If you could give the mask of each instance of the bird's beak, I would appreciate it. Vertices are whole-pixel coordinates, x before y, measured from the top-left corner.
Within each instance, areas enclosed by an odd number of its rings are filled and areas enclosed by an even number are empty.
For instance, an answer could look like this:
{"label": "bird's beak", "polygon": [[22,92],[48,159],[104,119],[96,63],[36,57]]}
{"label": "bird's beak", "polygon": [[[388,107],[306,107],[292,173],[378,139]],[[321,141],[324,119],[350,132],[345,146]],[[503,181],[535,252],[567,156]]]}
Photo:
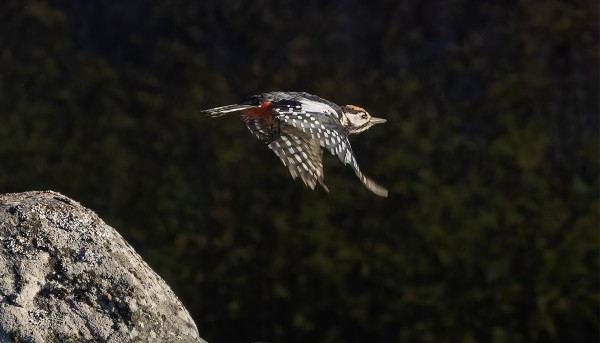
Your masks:
{"label": "bird's beak", "polygon": [[370,121],[373,125],[376,124],[384,123],[388,121],[387,120],[382,118],[372,117]]}

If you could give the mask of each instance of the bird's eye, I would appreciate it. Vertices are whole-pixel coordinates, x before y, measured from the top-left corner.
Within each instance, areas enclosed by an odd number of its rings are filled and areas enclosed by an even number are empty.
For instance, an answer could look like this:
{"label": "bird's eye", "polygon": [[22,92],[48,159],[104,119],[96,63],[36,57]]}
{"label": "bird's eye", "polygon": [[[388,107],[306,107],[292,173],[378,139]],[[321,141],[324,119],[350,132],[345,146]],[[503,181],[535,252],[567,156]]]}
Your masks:
{"label": "bird's eye", "polygon": [[363,112],[361,115],[362,120],[363,119],[367,119],[368,117],[368,115],[367,114]]}

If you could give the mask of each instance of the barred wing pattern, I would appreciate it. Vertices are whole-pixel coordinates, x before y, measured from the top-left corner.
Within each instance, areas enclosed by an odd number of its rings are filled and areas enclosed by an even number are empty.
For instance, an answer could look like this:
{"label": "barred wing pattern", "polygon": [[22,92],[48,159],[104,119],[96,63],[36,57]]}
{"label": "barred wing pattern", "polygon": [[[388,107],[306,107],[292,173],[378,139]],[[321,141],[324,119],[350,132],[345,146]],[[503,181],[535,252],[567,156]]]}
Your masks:
{"label": "barred wing pattern", "polygon": [[318,141],[312,139],[306,134],[301,131],[280,122],[276,119],[272,117],[270,118],[259,118],[247,120],[246,124],[248,128],[257,138],[265,143],[280,158],[284,165],[288,167],[290,173],[295,180],[299,175],[304,183],[313,190],[317,183],[322,185],[325,190],[329,191],[328,187],[324,184],[324,178],[322,158],[322,151]]}
{"label": "barred wing pattern", "polygon": [[276,119],[272,117],[267,118],[257,118],[244,120],[249,131],[253,133],[258,139],[268,145],[272,142],[279,138],[280,134],[280,122]]}
{"label": "barred wing pattern", "polygon": [[324,179],[322,157],[322,151],[317,141],[313,139],[305,137],[284,133],[279,138],[268,145],[288,168],[293,178],[296,179],[299,175],[304,183],[313,190],[317,182],[327,191],[329,191],[328,187],[324,184]]}
{"label": "barred wing pattern", "polygon": [[385,197],[388,195],[388,191],[362,173],[354,156],[345,130],[337,117],[337,113],[329,106],[316,102],[308,100],[298,101],[289,101],[285,100],[274,103],[274,110],[277,114],[276,116],[281,122],[294,127],[318,141],[321,146],[328,149],[333,155],[337,155],[340,160],[345,164],[350,164],[360,181],[370,190],[376,194]]}

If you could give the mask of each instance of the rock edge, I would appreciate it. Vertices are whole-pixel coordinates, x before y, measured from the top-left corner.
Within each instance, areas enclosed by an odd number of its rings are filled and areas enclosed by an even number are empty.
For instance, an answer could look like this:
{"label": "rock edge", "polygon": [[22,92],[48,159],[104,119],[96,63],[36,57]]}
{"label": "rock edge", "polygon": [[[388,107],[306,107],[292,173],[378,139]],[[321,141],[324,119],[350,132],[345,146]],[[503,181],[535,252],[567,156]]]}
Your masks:
{"label": "rock edge", "polygon": [[0,194],[0,342],[148,342],[203,342],[190,315],[169,287],[141,258],[127,242],[111,227],[106,224],[92,211],[59,193],[51,191]]}

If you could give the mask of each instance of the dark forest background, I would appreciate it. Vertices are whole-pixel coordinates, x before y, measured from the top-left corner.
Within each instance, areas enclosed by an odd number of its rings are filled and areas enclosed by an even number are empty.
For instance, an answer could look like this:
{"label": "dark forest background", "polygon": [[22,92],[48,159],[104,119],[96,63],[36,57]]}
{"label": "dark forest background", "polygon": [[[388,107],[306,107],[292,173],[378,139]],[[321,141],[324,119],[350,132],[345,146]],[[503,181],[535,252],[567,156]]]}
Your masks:
{"label": "dark forest background", "polygon": [[[152,267],[171,285],[197,322],[202,337],[213,342],[597,342],[599,330],[599,34],[597,1],[352,0],[310,1],[259,0],[207,1],[45,1],[3,0],[0,5],[0,193],[52,189],[80,201],[120,231]],[[358,105],[389,121],[351,139],[362,171],[390,189],[390,198],[378,198],[366,190],[348,168],[327,153],[324,175],[331,192],[307,189],[299,180],[293,181],[277,157],[251,135],[235,115],[212,120],[198,114],[201,109],[224,105],[270,89],[308,91],[338,103]]]}

